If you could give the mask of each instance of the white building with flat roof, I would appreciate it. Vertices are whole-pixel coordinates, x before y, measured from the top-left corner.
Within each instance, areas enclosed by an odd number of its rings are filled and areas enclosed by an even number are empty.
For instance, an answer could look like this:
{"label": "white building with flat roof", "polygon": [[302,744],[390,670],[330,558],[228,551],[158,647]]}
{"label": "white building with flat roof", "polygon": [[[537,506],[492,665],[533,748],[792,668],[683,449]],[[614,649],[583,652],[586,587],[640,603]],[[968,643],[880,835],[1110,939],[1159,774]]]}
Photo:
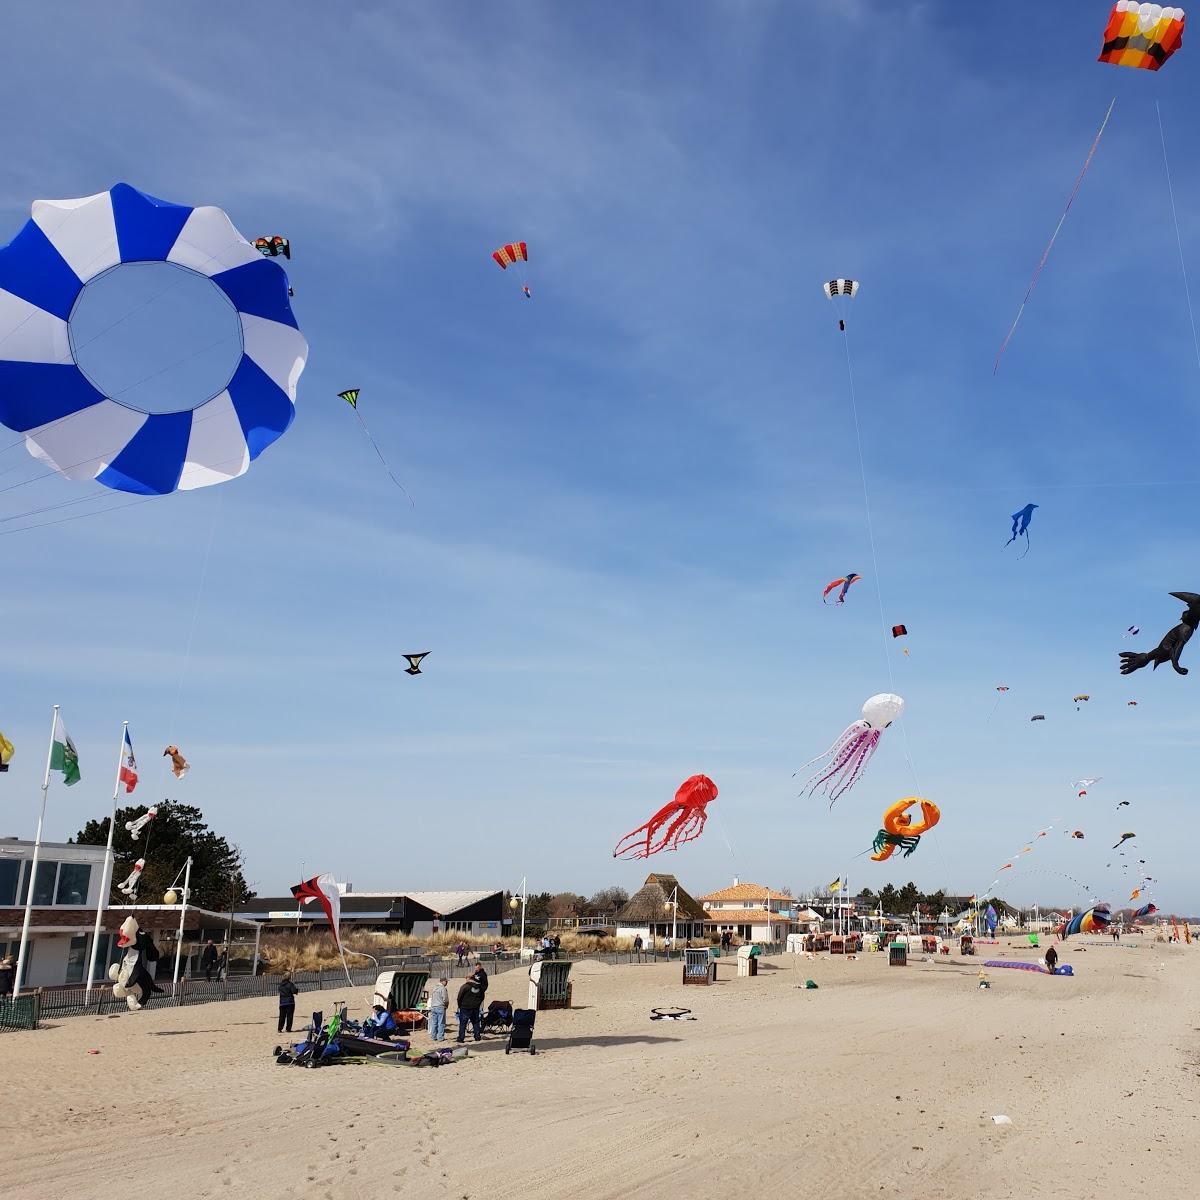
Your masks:
{"label": "white building with flat roof", "polygon": [[[10,955],[17,962],[25,906],[32,881],[33,903],[23,988],[84,982],[106,852],[104,847],[51,842],[42,842],[36,879],[32,879],[33,842],[0,837],[0,959]],[[107,971],[108,962],[116,960],[115,935],[104,933],[97,964],[98,973]]]}

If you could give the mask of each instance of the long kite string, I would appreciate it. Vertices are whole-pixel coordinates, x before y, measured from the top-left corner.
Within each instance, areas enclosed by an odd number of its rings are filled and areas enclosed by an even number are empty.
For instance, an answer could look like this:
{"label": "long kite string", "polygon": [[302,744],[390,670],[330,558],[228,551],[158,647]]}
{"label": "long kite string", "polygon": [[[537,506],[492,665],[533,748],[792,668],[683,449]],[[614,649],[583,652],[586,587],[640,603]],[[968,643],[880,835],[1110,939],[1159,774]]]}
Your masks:
{"label": "long kite string", "polygon": [[[895,692],[894,673],[888,638],[888,628],[882,596],[882,586],[879,572],[867,474],[866,470],[860,422],[858,413],[848,332],[844,330],[843,336],[848,384],[848,393],[855,433],[868,535],[880,621],[880,632],[891,692]],[[904,748],[904,756],[913,781],[916,794],[922,793],[912,755],[906,728],[902,715],[898,721]],[[935,837],[934,841],[948,878],[950,872],[939,842]]]}
{"label": "long kite string", "polygon": [[1052,248],[1079,191],[1115,105],[1116,97],[1114,96],[1105,115],[1104,119],[1095,137],[1063,211],[1031,279],[1015,318],[996,356],[993,373],[997,374],[1001,359],[1021,319],[1027,303],[1047,261]]}
{"label": "long kite string", "polygon": [[843,337],[848,383],[848,394],[855,432],[866,520],[880,620],[880,631],[891,691],[895,690],[893,670],[887,638],[886,620],[880,581],[868,483],[859,417],[857,411],[856,396],[848,334],[844,330]]}
{"label": "long kite string", "polygon": [[1198,366],[1200,366],[1200,337],[1198,337],[1180,231],[1171,175],[1159,102],[1156,99],[1156,110],[1163,154],[1163,158],[1179,258],[1194,346]]}
{"label": "long kite string", "polygon": [[363,430],[392,481],[405,495],[410,500],[410,504],[415,508],[415,501],[396,477],[372,434],[358,410],[356,405],[351,405]]}

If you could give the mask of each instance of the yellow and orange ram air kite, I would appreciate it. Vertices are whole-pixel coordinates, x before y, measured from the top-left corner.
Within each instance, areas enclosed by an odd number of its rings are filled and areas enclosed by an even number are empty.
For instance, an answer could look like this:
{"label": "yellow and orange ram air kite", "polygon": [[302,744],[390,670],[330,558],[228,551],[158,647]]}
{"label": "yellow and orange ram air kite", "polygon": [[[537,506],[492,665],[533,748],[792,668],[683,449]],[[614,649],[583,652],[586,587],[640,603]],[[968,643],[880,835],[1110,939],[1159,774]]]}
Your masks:
{"label": "yellow and orange ram air kite", "polygon": [[514,243],[505,244],[494,251],[492,257],[502,269],[506,269],[510,265],[518,261],[528,261],[527,244],[523,241]]}
{"label": "yellow and orange ram air kite", "polygon": [[1141,69],[1157,71],[1181,45],[1186,15],[1181,8],[1149,3],[1138,3],[1133,0],[1117,0],[1110,15],[1098,61]]}
{"label": "yellow and orange ram air kite", "polygon": [[[907,797],[894,804],[885,812],[882,822],[883,827],[877,834],[872,847],[875,852],[870,857],[875,861],[884,861],[890,858],[897,848],[902,848],[904,857],[911,855],[918,845],[920,836],[938,824],[940,817],[940,810],[934,803],[919,797]],[[919,822],[914,823],[907,811],[916,804],[920,804],[922,816]]]}

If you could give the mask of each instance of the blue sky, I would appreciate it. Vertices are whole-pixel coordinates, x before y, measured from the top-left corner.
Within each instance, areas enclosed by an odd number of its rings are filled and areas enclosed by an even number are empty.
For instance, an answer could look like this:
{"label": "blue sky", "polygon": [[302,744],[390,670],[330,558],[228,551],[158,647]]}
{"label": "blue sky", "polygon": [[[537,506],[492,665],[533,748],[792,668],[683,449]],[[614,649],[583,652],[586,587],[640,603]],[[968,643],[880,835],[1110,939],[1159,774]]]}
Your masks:
{"label": "blue sky", "polygon": [[[84,784],[51,792],[47,835],[62,838],[107,809],[121,720],[128,717],[144,768],[137,797],[187,799],[242,848],[260,893],[326,868],[360,888],[512,886],[525,874],[537,891],[640,885],[648,865],[612,862],[611,846],[700,771],[721,788],[704,839],[655,862],[698,894],[740,877],[803,889],[848,872],[852,884],[986,889],[998,865],[1056,817],[1088,839],[1049,835],[1002,891],[1013,900],[1081,901],[1063,871],[1118,905],[1130,888],[1105,849],[1132,828],[1165,907],[1200,909],[1188,836],[1199,739],[1195,676],[1117,674],[1122,630],[1137,622],[1147,649],[1180,615],[1169,590],[1200,590],[1193,512],[1197,366],[1153,104],[1161,100],[1186,262],[1197,255],[1196,84],[1187,46],[1157,75],[1096,64],[1107,4],[1057,5],[1043,35],[1013,29],[1003,7],[935,3],[256,5],[210,4],[183,20],[133,4],[12,13],[0,81],[9,122],[0,227],[15,234],[34,199],[88,195],[123,180],[172,201],[221,205],[245,235],[289,236],[295,312],[311,347],[292,429],[236,482],[22,532],[123,498],[7,519],[89,494],[89,487],[40,474],[13,434],[1,440],[0,547],[5,569],[0,725],[19,751],[2,785],[5,832],[32,835],[49,706],[59,702],[83,758]],[[792,774],[892,684],[908,703],[861,784],[836,804],[799,796]],[[893,800],[918,792],[942,805],[943,822],[911,859],[881,866],[859,858]],[[878,561],[872,568],[841,339],[819,283],[835,275],[863,280],[851,317],[852,350]],[[991,364],[1110,99],[1119,99],[1100,149],[997,377]],[[416,507],[395,490],[336,392],[350,386]],[[527,239],[532,302],[488,258],[493,246]],[[1038,502],[1028,557],[1003,548],[1013,510]],[[843,608],[821,607],[821,587],[849,569],[865,575]],[[194,768],[176,785],[157,758],[175,740]],[[879,584],[886,624],[906,623],[910,658],[880,637]],[[404,651],[431,650],[421,678],[402,674]],[[1081,775],[1104,777],[1082,802],[1068,785]],[[1012,689],[988,721],[997,683]]]}

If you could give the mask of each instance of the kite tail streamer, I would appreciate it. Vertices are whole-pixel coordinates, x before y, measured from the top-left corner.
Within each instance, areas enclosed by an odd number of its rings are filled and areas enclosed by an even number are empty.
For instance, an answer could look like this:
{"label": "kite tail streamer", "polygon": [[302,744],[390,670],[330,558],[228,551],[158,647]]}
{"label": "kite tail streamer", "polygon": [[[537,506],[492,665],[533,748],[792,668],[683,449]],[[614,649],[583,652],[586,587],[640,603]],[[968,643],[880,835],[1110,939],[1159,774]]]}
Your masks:
{"label": "kite tail streamer", "polygon": [[1200,366],[1200,341],[1198,337],[1180,232],[1171,174],[1169,166],[1160,106],[1156,99],[1156,110],[1163,153],[1164,166],[1168,188],[1179,258],[1194,346],[1198,366]]}
{"label": "kite tail streamer", "polygon": [[1064,224],[1071,207],[1079,191],[1115,105],[1116,97],[1114,96],[1109,106],[1102,123],[1092,143],[1065,207],[1034,272],[1015,318],[997,354],[994,365],[993,374],[997,373],[1003,355],[1019,324],[1028,301],[1044,267],[1057,237]]}
{"label": "kite tail streamer", "polygon": [[376,441],[359,412],[356,406],[352,406],[359,423],[392,481],[405,495],[410,501],[411,506],[415,509],[415,501],[396,477]]}

